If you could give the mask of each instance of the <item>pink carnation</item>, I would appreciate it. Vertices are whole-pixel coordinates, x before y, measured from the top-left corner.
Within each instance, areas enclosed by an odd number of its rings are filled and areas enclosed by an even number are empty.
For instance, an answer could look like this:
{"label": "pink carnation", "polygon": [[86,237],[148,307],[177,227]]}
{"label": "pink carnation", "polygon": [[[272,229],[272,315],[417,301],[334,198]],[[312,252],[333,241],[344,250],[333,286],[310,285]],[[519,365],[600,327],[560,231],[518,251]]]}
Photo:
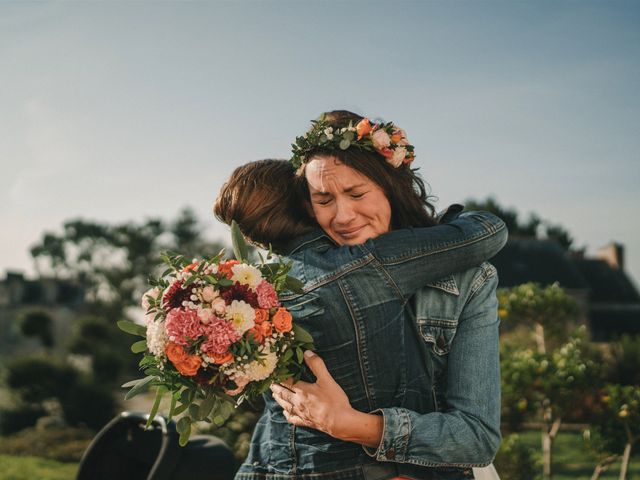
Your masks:
{"label": "pink carnation", "polygon": [[229,347],[240,338],[240,336],[234,327],[231,322],[216,317],[207,325],[206,325],[204,333],[207,338],[200,346],[200,348],[203,352],[220,355],[226,353]]}
{"label": "pink carnation", "polygon": [[172,341],[180,345],[184,346],[188,344],[190,339],[192,341],[205,334],[205,326],[201,323],[200,319],[195,311],[188,309],[180,309],[174,308],[169,311],[166,318],[165,326],[167,333]]}
{"label": "pink carnation", "polygon": [[256,288],[256,292],[257,294],[259,307],[266,309],[280,306],[277,294],[273,286],[267,281],[263,280]]}

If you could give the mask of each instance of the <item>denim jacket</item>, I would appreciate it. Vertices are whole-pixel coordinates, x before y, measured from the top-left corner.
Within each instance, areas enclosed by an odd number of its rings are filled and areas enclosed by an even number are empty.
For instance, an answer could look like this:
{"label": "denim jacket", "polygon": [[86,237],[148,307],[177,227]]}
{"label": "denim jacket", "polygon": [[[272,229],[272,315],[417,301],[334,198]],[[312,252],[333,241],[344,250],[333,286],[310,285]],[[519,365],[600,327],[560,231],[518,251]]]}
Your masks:
{"label": "denim jacket", "polygon": [[419,290],[414,298],[417,330],[426,350],[425,368],[431,372],[434,409],[431,413],[419,413],[406,408],[384,408],[376,411],[384,416],[383,438],[377,449],[362,448],[381,462],[394,462],[433,467],[432,478],[447,480],[473,478],[472,468],[490,464],[500,444],[500,386],[499,339],[496,290],[498,279],[495,267],[486,262],[479,266],[444,278]]}
{"label": "denim jacket", "polygon": [[434,227],[396,230],[360,245],[338,247],[320,230],[296,240],[288,252],[288,258],[293,261],[292,275],[305,282],[304,293],[280,297],[299,324],[312,334],[317,352],[324,360],[330,373],[345,391],[355,409],[369,413],[380,408],[385,420],[384,439],[376,452],[367,452],[360,445],[335,439],[317,430],[292,426],[286,421],[279,406],[267,391],[265,397],[265,410],[255,428],[248,457],[239,470],[236,478],[273,480],[298,479],[385,479],[399,474],[415,478],[436,478],[428,466],[431,462],[416,462],[406,456],[410,446],[401,442],[411,433],[406,419],[417,412],[432,412],[435,408],[428,358],[424,356],[426,342],[415,334],[416,320],[409,303],[413,295],[422,287],[454,272],[465,271],[496,254],[506,242],[507,233],[503,221],[488,213],[468,213],[447,224]]}

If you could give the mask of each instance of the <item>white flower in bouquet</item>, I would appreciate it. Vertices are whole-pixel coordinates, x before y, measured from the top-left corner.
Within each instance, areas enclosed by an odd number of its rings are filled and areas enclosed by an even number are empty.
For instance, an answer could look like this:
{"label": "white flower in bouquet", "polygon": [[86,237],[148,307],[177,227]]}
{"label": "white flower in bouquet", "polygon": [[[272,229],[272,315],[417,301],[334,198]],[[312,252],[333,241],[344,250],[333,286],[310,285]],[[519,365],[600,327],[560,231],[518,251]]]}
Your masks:
{"label": "white flower in bouquet", "polygon": [[240,336],[255,325],[255,311],[250,305],[243,301],[233,300],[231,304],[226,309],[225,316],[232,324]]}
{"label": "white flower in bouquet", "polygon": [[263,278],[260,270],[253,266],[241,263],[233,266],[231,270],[233,274],[231,278],[232,282],[238,282],[242,284],[248,285],[251,289],[255,289],[261,282]]}
{"label": "white flower in bouquet", "polygon": [[204,308],[200,306],[199,306],[197,310],[197,314],[201,322],[202,323],[206,325],[210,323],[215,317],[216,319],[216,314],[214,310],[209,308]]}
{"label": "white flower in bouquet", "polygon": [[261,353],[267,354],[259,360],[255,360],[247,364],[244,368],[244,375],[252,381],[259,381],[268,378],[274,370],[278,361],[278,357],[276,352],[269,352],[267,348],[263,348]]}
{"label": "white flower in bouquet", "polygon": [[217,316],[222,316],[225,314],[226,308],[226,304],[224,300],[220,296],[212,301],[211,306],[212,310],[216,313]]}
{"label": "white flower in bouquet", "polygon": [[213,286],[209,285],[208,285],[201,289],[200,295],[203,301],[207,303],[211,303],[217,298],[219,298],[219,293]]}
{"label": "white flower in bouquet", "polygon": [[165,320],[159,320],[157,321],[148,321],[146,334],[147,342],[147,347],[150,353],[159,358],[163,358],[165,354],[165,348],[169,339],[165,329]]}

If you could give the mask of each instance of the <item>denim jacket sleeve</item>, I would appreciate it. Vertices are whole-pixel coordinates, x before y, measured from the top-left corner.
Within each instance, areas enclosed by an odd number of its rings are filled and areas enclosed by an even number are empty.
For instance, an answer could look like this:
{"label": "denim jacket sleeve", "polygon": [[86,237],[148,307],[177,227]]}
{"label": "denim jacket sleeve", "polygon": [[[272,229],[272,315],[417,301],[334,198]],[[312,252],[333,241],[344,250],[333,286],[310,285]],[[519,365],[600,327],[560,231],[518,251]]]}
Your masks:
{"label": "denim jacket sleeve", "polygon": [[367,241],[362,247],[374,256],[387,276],[390,283],[396,286],[401,295],[408,299],[421,287],[452,273],[460,272],[479,265],[499,252],[506,243],[508,234],[504,222],[495,215],[485,212],[467,212],[448,223],[431,227],[396,230]]}
{"label": "denim jacket sleeve", "polygon": [[463,467],[484,466],[492,462],[500,443],[500,378],[497,300],[495,293],[497,285],[497,275],[487,279],[469,299],[460,316],[456,335],[452,343],[448,361],[446,398],[448,407],[446,411],[421,414],[402,408],[386,408],[371,412],[382,414],[384,419],[383,435],[377,450],[364,447],[366,452],[380,461],[390,461],[428,466],[452,466]]}

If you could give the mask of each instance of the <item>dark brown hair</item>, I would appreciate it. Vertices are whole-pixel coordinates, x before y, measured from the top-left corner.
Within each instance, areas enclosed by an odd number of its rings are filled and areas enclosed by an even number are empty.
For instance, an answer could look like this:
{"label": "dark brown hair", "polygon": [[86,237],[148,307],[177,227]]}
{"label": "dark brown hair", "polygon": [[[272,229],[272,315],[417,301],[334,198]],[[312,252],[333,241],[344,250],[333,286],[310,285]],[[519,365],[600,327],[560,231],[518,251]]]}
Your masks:
{"label": "dark brown hair", "polygon": [[[390,203],[392,212],[391,225],[392,229],[435,225],[435,210],[429,199],[424,182],[418,175],[415,170],[406,165],[395,168],[387,162],[383,156],[375,152],[352,148],[345,150],[324,149],[320,147],[307,155],[302,166],[297,172],[295,184],[300,196],[309,202],[309,194],[308,185],[304,176],[304,165],[314,157],[334,157],[347,166],[359,172],[381,187]],[[355,126],[363,117],[352,112],[340,110],[323,113],[323,119],[335,129],[345,127],[351,122]]]}
{"label": "dark brown hair", "polygon": [[220,191],[214,205],[214,215],[221,221],[230,225],[233,219],[237,222],[243,234],[253,243],[265,248],[271,245],[274,251],[281,252],[291,240],[312,230],[317,224],[307,212],[297,196],[293,185],[295,173],[289,161],[283,160],[264,159],[248,163],[235,169]]}

